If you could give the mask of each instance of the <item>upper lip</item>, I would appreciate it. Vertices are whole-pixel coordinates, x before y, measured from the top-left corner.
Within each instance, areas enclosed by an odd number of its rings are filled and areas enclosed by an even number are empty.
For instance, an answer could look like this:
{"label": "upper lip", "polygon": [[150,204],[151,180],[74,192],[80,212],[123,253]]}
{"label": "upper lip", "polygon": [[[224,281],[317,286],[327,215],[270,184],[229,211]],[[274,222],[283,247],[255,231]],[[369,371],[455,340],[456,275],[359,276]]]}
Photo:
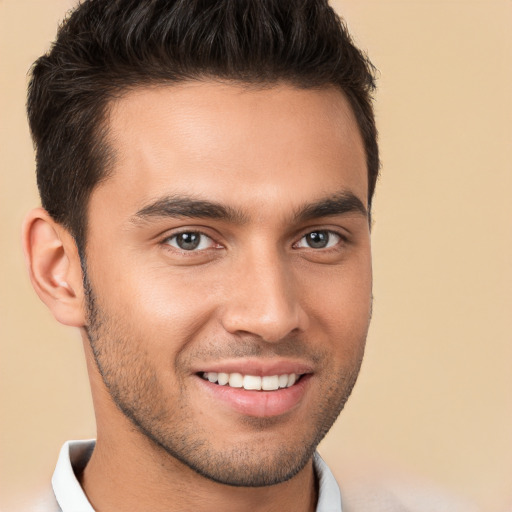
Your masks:
{"label": "upper lip", "polygon": [[230,359],[204,364],[193,373],[204,373],[208,372],[227,373],[239,373],[243,375],[264,376],[269,376],[295,373],[296,374],[302,374],[313,373],[313,369],[312,365],[302,361],[284,360],[285,359],[275,360],[253,359]]}

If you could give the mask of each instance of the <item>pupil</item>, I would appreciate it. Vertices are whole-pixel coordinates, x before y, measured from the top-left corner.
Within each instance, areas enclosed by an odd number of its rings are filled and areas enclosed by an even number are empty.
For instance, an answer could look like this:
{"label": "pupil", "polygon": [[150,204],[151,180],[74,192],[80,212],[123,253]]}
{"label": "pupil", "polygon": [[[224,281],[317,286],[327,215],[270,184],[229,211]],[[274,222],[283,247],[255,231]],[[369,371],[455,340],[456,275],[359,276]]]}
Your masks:
{"label": "pupil", "polygon": [[200,240],[200,236],[198,233],[194,233],[182,233],[177,236],[177,243],[180,248],[184,250],[192,250],[198,247]]}
{"label": "pupil", "polygon": [[317,232],[312,232],[306,236],[308,245],[313,248],[323,248],[327,246],[328,240],[328,233],[324,231]]}

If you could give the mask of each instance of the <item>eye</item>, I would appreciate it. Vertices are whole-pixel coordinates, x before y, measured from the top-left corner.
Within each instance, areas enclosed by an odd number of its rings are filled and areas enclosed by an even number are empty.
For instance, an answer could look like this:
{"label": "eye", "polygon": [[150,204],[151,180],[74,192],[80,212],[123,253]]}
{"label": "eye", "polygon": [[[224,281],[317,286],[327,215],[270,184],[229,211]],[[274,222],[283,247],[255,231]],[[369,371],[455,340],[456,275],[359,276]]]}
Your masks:
{"label": "eye", "polygon": [[325,230],[319,230],[317,231],[313,231],[302,237],[296,245],[297,248],[301,248],[324,249],[333,247],[337,245],[341,240],[341,236],[331,231]]}
{"label": "eye", "polygon": [[165,244],[183,251],[198,251],[207,249],[213,247],[215,244],[211,238],[201,232],[189,231],[176,234],[166,239]]}

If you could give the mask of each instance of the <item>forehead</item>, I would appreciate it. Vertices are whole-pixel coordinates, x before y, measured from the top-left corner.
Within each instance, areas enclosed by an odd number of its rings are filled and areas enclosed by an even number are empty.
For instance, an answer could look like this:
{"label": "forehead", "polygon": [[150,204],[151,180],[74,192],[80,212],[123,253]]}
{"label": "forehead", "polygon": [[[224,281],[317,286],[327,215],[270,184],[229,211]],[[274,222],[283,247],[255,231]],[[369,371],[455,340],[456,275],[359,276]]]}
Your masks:
{"label": "forehead", "polygon": [[109,144],[115,153],[111,177],[97,187],[91,199],[93,203],[100,200],[117,201],[128,210],[138,210],[146,203],[164,195],[192,195],[248,207],[269,205],[272,201],[283,206],[348,189],[366,205],[367,187],[366,162],[362,140],[353,113],[344,95],[336,88],[300,89],[287,85],[258,88],[218,82],[195,82],[177,85],[151,87],[130,91],[112,105],[108,128]]}

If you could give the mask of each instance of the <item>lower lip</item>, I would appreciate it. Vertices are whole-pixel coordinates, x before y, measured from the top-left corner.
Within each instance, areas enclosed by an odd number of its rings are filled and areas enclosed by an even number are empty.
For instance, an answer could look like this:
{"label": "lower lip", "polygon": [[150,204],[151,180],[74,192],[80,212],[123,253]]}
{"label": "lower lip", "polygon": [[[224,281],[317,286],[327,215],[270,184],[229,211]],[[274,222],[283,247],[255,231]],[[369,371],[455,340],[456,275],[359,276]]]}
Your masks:
{"label": "lower lip", "polygon": [[298,406],[306,392],[311,378],[311,374],[306,374],[301,377],[299,381],[289,388],[284,388],[273,391],[260,391],[246,390],[243,388],[234,388],[227,385],[222,386],[217,384],[212,383],[197,376],[199,383],[207,393],[215,399],[223,403],[233,410],[244,415],[259,417],[275,417],[286,413]]}

